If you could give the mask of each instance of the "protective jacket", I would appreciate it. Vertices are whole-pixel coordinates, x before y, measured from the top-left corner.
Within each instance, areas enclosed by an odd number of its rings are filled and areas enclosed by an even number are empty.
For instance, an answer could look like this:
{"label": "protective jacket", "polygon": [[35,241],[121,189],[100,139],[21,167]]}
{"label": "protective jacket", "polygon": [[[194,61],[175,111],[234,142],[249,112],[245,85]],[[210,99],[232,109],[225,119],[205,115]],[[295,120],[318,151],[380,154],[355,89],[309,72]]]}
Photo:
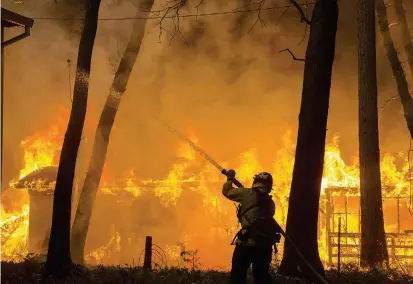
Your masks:
{"label": "protective jacket", "polygon": [[238,213],[239,221],[241,225],[241,229],[238,233],[235,239],[235,245],[241,245],[267,247],[275,244],[274,235],[278,233],[273,222],[273,217],[275,213],[275,204],[269,195],[261,191],[260,187],[246,188],[234,188],[232,185],[232,181],[227,181],[223,186],[223,195],[233,201],[240,203],[240,207]]}

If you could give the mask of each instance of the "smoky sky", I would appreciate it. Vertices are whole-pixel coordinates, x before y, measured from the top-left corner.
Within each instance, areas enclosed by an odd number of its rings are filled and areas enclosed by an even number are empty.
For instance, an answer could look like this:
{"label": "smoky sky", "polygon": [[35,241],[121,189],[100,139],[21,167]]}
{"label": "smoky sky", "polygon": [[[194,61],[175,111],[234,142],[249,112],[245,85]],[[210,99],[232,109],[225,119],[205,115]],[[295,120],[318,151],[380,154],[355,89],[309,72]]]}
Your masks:
{"label": "smoky sky", "polygon": [[[197,138],[200,145],[218,160],[238,167],[240,154],[255,148],[262,165],[271,165],[276,152],[282,145],[282,136],[290,129],[295,140],[301,96],[304,62],[292,60],[289,54],[280,50],[290,48],[298,58],[304,57],[309,33],[296,10],[283,8],[260,12],[265,25],[256,22],[258,12],[246,12],[221,15],[180,18],[179,32],[169,18],[162,23],[162,36],[159,20],[148,20],[143,44],[120,107],[110,139],[107,160],[108,170],[117,176],[134,167],[140,177],[163,178],[175,159],[180,142],[154,119],[160,117],[189,136]],[[84,10],[84,1],[77,0],[33,1],[3,1],[4,7],[30,17],[58,17],[66,20],[36,20],[30,36],[5,50],[4,99],[4,141],[3,176],[6,182],[17,176],[23,165],[23,154],[20,141],[39,130],[46,129],[53,121],[60,106],[69,109],[71,105],[68,77],[74,78],[77,52]],[[336,44],[336,53],[333,72],[327,138],[340,135],[340,148],[347,161],[358,152],[357,57],[356,1],[340,1],[339,21]],[[91,125],[96,125],[121,55],[129,38],[133,20],[118,21],[99,21],[92,61],[87,121]],[[380,144],[382,153],[408,150],[409,136],[399,100],[393,100],[380,114]],[[380,105],[398,93],[378,35],[377,46],[379,97]],[[129,0],[104,0],[99,13],[101,18],[134,17],[139,3]],[[198,12],[230,11],[249,4],[249,1],[217,1],[206,1],[199,7]],[[81,175],[88,163],[95,130],[92,126],[81,145],[78,167]],[[190,1],[182,9],[181,14],[196,13],[197,1]],[[6,38],[20,32],[16,29],[7,29]],[[160,10],[165,1],[155,1],[154,9]],[[288,1],[273,1],[275,6],[286,6]],[[392,31],[399,46],[397,25]],[[405,1],[407,12],[413,12],[411,4]],[[72,68],[68,68],[67,59],[72,60]],[[394,16],[390,11],[390,18],[394,21]],[[312,5],[307,11],[311,15]],[[403,59],[403,50],[399,49]]]}

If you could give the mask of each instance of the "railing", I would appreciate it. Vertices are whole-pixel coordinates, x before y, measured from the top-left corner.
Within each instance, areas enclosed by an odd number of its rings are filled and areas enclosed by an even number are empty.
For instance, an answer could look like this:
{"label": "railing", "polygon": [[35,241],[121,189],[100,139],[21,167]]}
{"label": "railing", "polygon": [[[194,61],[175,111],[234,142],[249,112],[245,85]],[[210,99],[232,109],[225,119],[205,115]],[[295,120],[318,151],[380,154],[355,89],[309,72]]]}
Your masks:
{"label": "railing", "polygon": [[[329,241],[328,256],[329,254],[329,265],[333,266],[333,259],[337,259],[337,263],[339,258],[348,260],[352,259],[357,262],[359,261],[360,253],[360,233],[350,233],[340,232],[340,238],[338,232],[331,232],[328,237]],[[413,252],[413,233],[386,233],[387,247],[389,254],[389,260],[394,263],[396,263],[401,260],[413,259],[413,254],[407,254],[399,253],[398,250],[405,250],[408,252]]]}

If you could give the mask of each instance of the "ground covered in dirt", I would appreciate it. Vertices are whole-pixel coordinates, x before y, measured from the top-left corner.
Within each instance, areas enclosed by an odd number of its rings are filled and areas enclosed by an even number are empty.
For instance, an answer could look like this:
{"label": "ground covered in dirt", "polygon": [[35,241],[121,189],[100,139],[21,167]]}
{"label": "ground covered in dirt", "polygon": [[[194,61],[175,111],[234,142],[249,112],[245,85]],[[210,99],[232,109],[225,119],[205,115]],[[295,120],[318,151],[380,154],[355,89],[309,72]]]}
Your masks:
{"label": "ground covered in dirt", "polygon": [[[7,284],[36,283],[72,283],[81,284],[85,283],[110,284],[159,284],[163,283],[168,284],[227,284],[229,274],[225,272],[215,271],[194,271],[183,269],[173,268],[158,270],[146,275],[141,268],[133,267],[106,267],[102,266],[92,267],[75,267],[69,278],[59,280],[50,278],[44,274],[44,264],[30,260],[21,263],[1,262],[1,283]],[[346,267],[342,272],[339,278],[336,271],[327,271],[327,276],[332,284],[351,283],[375,284],[386,283],[413,283],[413,277],[397,271],[388,271],[362,272],[353,267]],[[282,277],[276,274],[276,267],[272,271],[274,283],[296,284],[307,283],[302,280]],[[247,283],[251,284],[254,283],[250,275]]]}

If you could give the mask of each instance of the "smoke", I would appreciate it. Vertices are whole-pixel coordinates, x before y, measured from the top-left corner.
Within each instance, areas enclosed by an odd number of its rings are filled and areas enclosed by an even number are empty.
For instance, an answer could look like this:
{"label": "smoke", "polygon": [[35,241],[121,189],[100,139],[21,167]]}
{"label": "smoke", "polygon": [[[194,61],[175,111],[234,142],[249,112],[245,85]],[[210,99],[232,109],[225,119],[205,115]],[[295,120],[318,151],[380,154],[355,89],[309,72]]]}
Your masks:
{"label": "smoke", "polygon": [[[288,53],[279,53],[281,49],[290,48],[297,57],[304,58],[309,32],[303,41],[305,29],[296,10],[283,8],[260,12],[266,26],[257,21],[258,12],[246,12],[221,15],[180,18],[178,32],[175,20],[165,19],[160,30],[160,20],[149,20],[143,44],[121,104],[111,136],[105,171],[116,177],[133,168],[138,176],[143,178],[164,179],[176,159],[180,142],[155,120],[159,116],[188,136],[197,138],[199,144],[218,161],[226,161],[230,167],[238,166],[240,154],[254,148],[260,163],[265,167],[272,165],[278,149],[283,146],[283,135],[291,128],[295,140],[300,105],[304,63],[292,60]],[[70,21],[36,20],[30,36],[5,50],[4,119],[3,183],[16,177],[23,166],[23,153],[19,143],[27,136],[50,125],[60,107],[70,109],[80,31],[83,22],[76,20],[84,16],[84,0],[59,1],[23,1],[22,4],[4,3],[4,7],[30,17],[53,17],[70,18]],[[358,153],[357,62],[356,3],[344,1],[340,3],[339,26],[332,84],[328,131],[328,139],[339,133],[342,153],[349,160]],[[179,241],[180,235],[191,224],[199,224],[206,216],[200,209],[203,201],[195,193],[183,191],[177,210],[167,209],[154,203],[153,199],[137,199],[125,217],[117,214],[123,207],[112,200],[101,201],[94,213],[88,244],[94,247],[104,243],[112,229],[105,224],[117,221],[122,230],[141,230],[156,235],[160,242]],[[86,127],[78,161],[78,178],[82,179],[89,161],[96,124],[114,76],[114,72],[129,38],[133,20],[99,22],[93,55]],[[408,150],[409,138],[400,103],[396,100],[380,112],[380,138],[381,152],[396,152]],[[397,94],[390,68],[378,37],[378,72],[380,104]],[[100,18],[134,17],[137,4],[130,0],[104,0],[101,5]],[[244,1],[216,1],[203,2],[197,12],[231,11],[248,4]],[[204,249],[213,248],[219,240],[209,240],[203,233],[211,223],[205,220],[196,236],[204,242]],[[196,13],[198,1],[190,1],[179,13],[186,14]],[[156,9],[160,10],[165,1],[155,1]],[[285,6],[289,1],[274,1],[276,6]],[[223,255],[231,249],[225,243]],[[6,37],[17,31],[7,29]],[[67,59],[73,60],[69,71]],[[171,235],[162,237],[166,230]],[[69,87],[69,74],[73,83]],[[313,10],[309,4],[308,14]]]}

